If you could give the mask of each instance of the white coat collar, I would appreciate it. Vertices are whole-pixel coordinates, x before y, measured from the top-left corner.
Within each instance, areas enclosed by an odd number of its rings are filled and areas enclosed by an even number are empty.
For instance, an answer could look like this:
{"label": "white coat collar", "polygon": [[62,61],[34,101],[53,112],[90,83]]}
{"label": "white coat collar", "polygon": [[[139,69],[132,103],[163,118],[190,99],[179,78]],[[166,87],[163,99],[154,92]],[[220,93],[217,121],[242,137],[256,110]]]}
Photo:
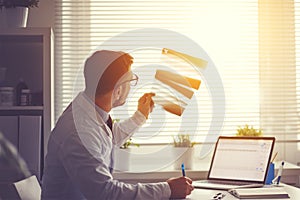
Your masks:
{"label": "white coat collar", "polygon": [[97,111],[95,107],[96,106],[93,102],[89,100],[83,92],[80,92],[73,101],[72,104],[73,116],[76,123],[76,119],[78,119],[82,118],[83,113],[80,113],[83,111],[89,116],[92,121],[93,119],[93,121],[104,129],[108,136],[112,138],[112,133],[109,127],[107,126],[102,117]]}

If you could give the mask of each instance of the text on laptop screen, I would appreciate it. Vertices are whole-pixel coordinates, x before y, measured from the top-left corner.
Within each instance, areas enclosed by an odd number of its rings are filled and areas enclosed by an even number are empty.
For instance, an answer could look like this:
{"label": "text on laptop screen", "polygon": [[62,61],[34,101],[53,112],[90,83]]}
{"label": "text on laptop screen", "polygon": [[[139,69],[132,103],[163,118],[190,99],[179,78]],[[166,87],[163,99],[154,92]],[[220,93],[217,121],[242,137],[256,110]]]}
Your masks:
{"label": "text on laptop screen", "polygon": [[265,173],[270,157],[272,145],[272,140],[250,139],[219,139],[210,172],[209,178],[226,179],[234,179],[244,181],[244,180],[251,181],[263,181],[265,177]]}

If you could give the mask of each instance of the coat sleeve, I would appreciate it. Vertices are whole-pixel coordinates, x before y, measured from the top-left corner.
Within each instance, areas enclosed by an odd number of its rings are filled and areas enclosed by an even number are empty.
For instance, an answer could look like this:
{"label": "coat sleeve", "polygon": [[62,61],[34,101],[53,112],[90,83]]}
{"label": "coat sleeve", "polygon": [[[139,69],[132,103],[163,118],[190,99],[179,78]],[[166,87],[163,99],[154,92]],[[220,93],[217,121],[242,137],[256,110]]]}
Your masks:
{"label": "coat sleeve", "polygon": [[88,150],[86,148],[82,143],[80,138],[74,134],[73,134],[65,140],[61,145],[59,151],[60,159],[68,175],[74,184],[82,193],[87,199],[108,199],[112,200],[119,199],[140,199],[144,200],[163,199],[169,199],[171,192],[168,183],[164,182],[144,184],[139,183],[137,184],[129,184],[114,180],[105,161],[99,152],[103,151],[100,143],[93,141],[92,142]]}
{"label": "coat sleeve", "polygon": [[113,124],[113,141],[114,145],[119,146],[120,146],[129,138],[146,122],[146,118],[145,117],[140,111],[136,111],[133,115],[133,116],[121,122],[117,122]]}

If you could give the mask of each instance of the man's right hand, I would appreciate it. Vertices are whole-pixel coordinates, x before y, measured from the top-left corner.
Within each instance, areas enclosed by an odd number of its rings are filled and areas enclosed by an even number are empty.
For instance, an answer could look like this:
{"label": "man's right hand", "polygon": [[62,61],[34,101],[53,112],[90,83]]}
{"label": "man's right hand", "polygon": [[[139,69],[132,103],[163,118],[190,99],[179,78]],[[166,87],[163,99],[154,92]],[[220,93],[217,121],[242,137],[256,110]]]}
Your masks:
{"label": "man's right hand", "polygon": [[171,178],[167,180],[167,182],[169,185],[171,190],[171,194],[170,198],[186,198],[187,195],[191,194],[194,188],[192,185],[192,181],[190,178],[186,177],[179,177],[175,178]]}
{"label": "man's right hand", "polygon": [[156,95],[153,93],[146,93],[139,99],[138,104],[138,109],[146,118],[147,120],[148,118],[148,116],[150,112],[152,112],[154,105],[154,103],[152,99],[153,98],[151,97]]}

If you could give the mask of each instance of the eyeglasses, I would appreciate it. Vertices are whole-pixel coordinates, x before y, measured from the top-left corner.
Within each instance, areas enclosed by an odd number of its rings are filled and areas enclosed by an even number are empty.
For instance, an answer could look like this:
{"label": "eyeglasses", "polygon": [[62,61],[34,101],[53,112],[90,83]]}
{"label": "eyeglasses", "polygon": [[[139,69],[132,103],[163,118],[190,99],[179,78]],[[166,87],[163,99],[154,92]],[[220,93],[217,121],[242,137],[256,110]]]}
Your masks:
{"label": "eyeglasses", "polygon": [[139,78],[136,74],[133,73],[133,77],[130,81],[130,85],[132,86],[136,86],[138,82]]}
{"label": "eyeglasses", "polygon": [[121,85],[125,83],[130,82],[131,87],[132,86],[136,86],[139,79],[139,77],[135,74],[133,72],[132,77],[132,79],[124,81],[118,84],[119,85]]}

